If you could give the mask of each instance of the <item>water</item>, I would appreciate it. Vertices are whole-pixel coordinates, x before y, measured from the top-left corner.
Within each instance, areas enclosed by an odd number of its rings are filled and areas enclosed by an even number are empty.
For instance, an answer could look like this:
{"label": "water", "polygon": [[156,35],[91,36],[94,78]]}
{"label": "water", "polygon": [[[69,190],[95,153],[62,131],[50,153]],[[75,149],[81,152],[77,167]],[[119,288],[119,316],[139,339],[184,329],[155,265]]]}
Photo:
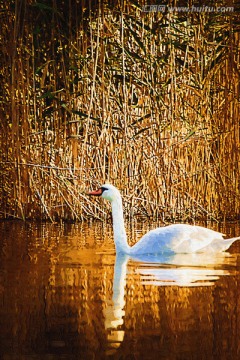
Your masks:
{"label": "water", "polygon": [[[225,256],[179,255],[172,257],[152,257],[136,259],[115,255],[113,242],[111,225],[98,223],[71,225],[41,224],[26,224],[19,222],[1,222],[0,230],[0,360],[81,359],[167,359],[171,360],[206,359],[240,359],[240,297],[239,293],[240,267],[240,241],[232,246],[231,253]],[[129,223],[128,230],[130,241],[135,241],[145,229],[132,229]],[[231,236],[240,234],[239,225],[227,225],[224,231]]]}

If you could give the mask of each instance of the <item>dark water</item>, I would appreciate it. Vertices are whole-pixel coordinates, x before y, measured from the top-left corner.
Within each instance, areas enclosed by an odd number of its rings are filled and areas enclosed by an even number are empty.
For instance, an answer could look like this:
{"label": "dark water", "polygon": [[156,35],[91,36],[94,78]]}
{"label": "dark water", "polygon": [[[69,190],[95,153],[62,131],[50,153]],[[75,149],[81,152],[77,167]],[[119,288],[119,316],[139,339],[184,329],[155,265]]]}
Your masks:
{"label": "dark water", "polygon": [[[209,255],[180,255],[168,258],[129,259],[115,255],[111,227],[97,223],[76,225],[28,224],[17,222],[1,222],[0,227],[0,359],[8,360],[35,359],[165,359],[173,360],[204,359],[240,359],[240,241],[231,247],[231,254],[213,257]],[[240,235],[239,224],[228,224],[224,230],[229,236]],[[141,231],[133,229],[129,233],[130,240],[138,238]]]}

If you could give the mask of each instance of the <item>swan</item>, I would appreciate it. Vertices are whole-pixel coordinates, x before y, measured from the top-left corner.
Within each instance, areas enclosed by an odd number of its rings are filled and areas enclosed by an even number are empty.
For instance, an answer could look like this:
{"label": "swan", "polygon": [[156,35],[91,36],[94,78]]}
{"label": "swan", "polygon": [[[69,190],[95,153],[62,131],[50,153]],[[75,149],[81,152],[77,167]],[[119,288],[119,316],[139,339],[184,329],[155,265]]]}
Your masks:
{"label": "swan", "polygon": [[146,233],[136,244],[131,247],[128,243],[124,223],[122,200],[121,195],[118,189],[114,186],[110,184],[104,184],[97,190],[89,192],[88,195],[95,196],[99,196],[111,202],[112,209],[113,227],[115,247],[117,253],[123,253],[131,256],[143,254],[176,253],[222,252],[228,249],[235,240],[240,240],[240,237],[237,237],[225,240],[222,233],[217,232],[213,230],[198,226],[186,224],[174,224],[157,228]]}

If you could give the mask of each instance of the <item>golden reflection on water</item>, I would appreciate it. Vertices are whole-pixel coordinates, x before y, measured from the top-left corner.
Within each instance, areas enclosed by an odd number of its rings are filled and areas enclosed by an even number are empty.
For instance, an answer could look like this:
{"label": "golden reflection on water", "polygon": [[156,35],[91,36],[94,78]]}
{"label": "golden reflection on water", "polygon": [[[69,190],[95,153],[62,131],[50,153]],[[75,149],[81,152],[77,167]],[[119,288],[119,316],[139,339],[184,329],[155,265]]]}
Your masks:
{"label": "golden reflection on water", "polygon": [[[99,223],[70,225],[36,224],[25,224],[17,222],[0,223],[0,326],[0,358],[9,359],[120,359],[240,359],[240,346],[239,264],[240,244],[235,244],[232,253],[215,257],[204,255],[179,255],[168,257],[145,257],[130,259],[126,256],[115,256],[111,226]],[[131,235],[137,237],[131,228]]]}

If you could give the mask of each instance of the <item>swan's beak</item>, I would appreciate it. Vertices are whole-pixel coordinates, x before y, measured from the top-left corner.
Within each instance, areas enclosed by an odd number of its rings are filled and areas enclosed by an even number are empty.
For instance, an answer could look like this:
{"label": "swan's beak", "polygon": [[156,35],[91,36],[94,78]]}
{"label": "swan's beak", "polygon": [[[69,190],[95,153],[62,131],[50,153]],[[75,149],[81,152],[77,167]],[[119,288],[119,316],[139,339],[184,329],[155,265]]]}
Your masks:
{"label": "swan's beak", "polygon": [[88,195],[99,196],[101,196],[103,192],[102,188],[97,189],[99,190],[95,190],[88,193]]}

